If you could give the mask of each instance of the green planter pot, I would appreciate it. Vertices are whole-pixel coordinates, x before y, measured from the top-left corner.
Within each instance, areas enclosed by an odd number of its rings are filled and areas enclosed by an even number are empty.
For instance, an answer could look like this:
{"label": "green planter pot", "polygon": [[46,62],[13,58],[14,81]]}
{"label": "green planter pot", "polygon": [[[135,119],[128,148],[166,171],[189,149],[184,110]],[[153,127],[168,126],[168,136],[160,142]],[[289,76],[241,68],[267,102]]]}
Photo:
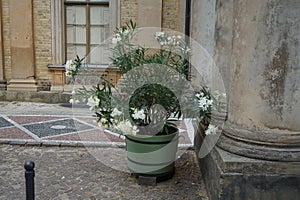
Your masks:
{"label": "green planter pot", "polygon": [[174,165],[176,158],[176,154],[178,146],[178,136],[179,132],[177,127],[172,134],[156,136],[155,135],[151,136],[135,135],[137,136],[130,135],[126,135],[126,137],[127,163],[128,167],[131,172],[137,175],[147,176],[151,176],[164,179],[172,177],[175,169]]}

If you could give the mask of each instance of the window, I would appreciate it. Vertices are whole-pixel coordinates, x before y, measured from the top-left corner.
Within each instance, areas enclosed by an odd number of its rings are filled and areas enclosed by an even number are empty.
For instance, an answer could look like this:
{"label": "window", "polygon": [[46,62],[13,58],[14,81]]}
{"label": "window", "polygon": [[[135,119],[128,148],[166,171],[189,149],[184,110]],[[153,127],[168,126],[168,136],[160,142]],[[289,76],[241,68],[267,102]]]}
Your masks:
{"label": "window", "polygon": [[109,2],[101,0],[65,0],[65,54],[66,60],[72,59],[77,55],[81,57],[87,56],[87,62],[90,64],[108,64],[109,59],[108,50],[108,46],[102,43],[109,38],[110,34],[110,21]]}

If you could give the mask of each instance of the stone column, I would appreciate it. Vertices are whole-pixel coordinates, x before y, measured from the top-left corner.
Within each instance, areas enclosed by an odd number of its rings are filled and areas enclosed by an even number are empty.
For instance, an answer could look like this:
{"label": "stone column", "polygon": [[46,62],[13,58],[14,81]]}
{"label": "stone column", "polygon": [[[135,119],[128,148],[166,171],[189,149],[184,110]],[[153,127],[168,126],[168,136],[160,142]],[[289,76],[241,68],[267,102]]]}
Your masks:
{"label": "stone column", "polygon": [[[5,76],[4,59],[3,42],[3,34],[2,21],[1,19],[0,21],[0,90],[6,90],[6,83]],[[0,18],[2,19],[2,0],[0,0]]]}
{"label": "stone column", "polygon": [[211,153],[201,161],[204,176],[209,194],[212,199],[294,199],[300,195],[300,123],[300,80],[300,45],[299,41],[300,23],[300,1],[292,0],[287,1],[279,0],[226,0],[217,2],[216,6],[215,49],[215,61],[223,73],[228,99],[228,117],[222,134],[217,145]]}
{"label": "stone column", "polygon": [[12,74],[12,78],[9,82],[9,85],[7,86],[7,90],[12,91],[37,91],[37,84],[35,80],[35,69],[33,31],[33,4],[32,0],[21,0],[23,1],[15,0],[10,0],[9,3],[10,32],[11,50],[11,60]]}
{"label": "stone column", "polygon": [[[300,65],[299,56],[300,45],[297,41],[300,39],[299,35],[300,29],[299,23],[300,17],[300,1],[289,1],[285,2],[277,1],[258,1],[257,2],[249,1],[234,1],[234,8],[232,34],[231,69],[232,73],[230,76],[228,92],[229,99],[228,104],[228,116],[227,127],[224,131],[224,135],[228,138],[220,141],[219,146],[234,153],[245,155],[249,157],[280,161],[300,161],[300,127],[299,123],[300,115],[300,84],[299,80],[300,72]],[[220,26],[221,30],[224,25],[216,24]],[[248,150],[252,144],[252,151]],[[217,49],[216,54],[220,53]],[[230,137],[231,142],[227,141]]]}

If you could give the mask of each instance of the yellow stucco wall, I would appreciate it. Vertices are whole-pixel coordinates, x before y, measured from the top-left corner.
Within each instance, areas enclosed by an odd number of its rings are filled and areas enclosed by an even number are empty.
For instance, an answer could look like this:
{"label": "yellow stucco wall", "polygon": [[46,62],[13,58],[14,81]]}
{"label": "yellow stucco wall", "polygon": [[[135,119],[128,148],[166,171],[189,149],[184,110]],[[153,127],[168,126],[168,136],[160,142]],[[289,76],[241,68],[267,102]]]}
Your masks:
{"label": "yellow stucco wall", "polygon": [[[51,24],[51,0],[33,0],[33,9],[34,51],[34,58],[36,79],[51,79],[51,73],[46,65],[51,64],[52,57]],[[11,55],[10,40],[11,35],[10,30],[9,7],[9,0],[2,0],[2,14],[1,18],[3,27],[2,37],[3,37],[3,50],[4,69],[5,79],[9,81],[12,77]],[[162,0],[162,27],[177,30],[179,29],[180,25],[179,15],[180,11],[180,5],[179,0]],[[139,4],[140,0],[120,0],[120,24],[123,25],[131,19],[137,22],[138,20],[138,14],[139,8]]]}
{"label": "yellow stucco wall", "polygon": [[50,1],[48,0],[35,0],[33,1],[34,11],[34,36],[35,54],[36,76],[41,79],[50,78],[50,74],[46,65],[51,63],[51,54],[52,56],[51,47],[51,22]]}

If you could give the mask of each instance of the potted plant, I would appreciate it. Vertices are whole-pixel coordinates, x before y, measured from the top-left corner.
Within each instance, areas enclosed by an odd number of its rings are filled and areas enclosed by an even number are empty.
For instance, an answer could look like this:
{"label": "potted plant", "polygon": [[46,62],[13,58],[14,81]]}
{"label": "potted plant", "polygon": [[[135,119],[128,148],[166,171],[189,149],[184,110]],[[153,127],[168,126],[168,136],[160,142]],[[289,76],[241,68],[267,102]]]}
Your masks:
{"label": "potted plant", "polygon": [[90,106],[100,127],[116,132],[125,137],[128,164],[128,168],[137,175],[152,176],[163,179],[171,177],[174,172],[174,165],[178,144],[179,132],[175,123],[171,119],[185,117],[195,117],[195,113],[205,116],[205,111],[199,113],[199,102],[198,95],[191,95],[191,91],[188,83],[188,62],[190,49],[188,47],[182,35],[170,35],[164,32],[158,32],[153,36],[160,48],[155,49],[147,48],[135,43],[136,24],[131,21],[127,25],[117,29],[112,40],[114,46],[112,49],[111,64],[119,69],[122,74],[122,78],[117,86],[112,85],[110,82],[101,77],[96,85],[89,89],[83,87],[73,92],[71,102],[84,101]]}

